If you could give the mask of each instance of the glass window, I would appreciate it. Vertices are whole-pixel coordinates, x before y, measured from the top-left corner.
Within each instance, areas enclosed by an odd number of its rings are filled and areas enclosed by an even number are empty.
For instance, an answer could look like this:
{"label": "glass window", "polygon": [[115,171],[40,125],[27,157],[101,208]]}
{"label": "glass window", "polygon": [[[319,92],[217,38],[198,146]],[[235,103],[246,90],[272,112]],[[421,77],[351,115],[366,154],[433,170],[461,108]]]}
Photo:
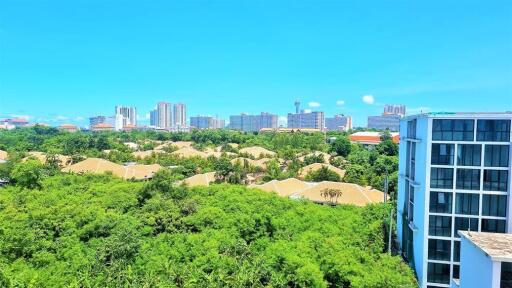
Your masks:
{"label": "glass window", "polygon": [[430,187],[432,188],[449,189],[453,189],[453,169],[451,168],[431,168],[431,172]]}
{"label": "glass window", "polygon": [[480,190],[480,170],[474,169],[457,169],[457,176],[456,187],[457,189],[472,190]]}
{"label": "glass window", "polygon": [[460,266],[458,265],[453,265],[453,277],[451,278],[459,279],[460,277]]}
{"label": "glass window", "polygon": [[485,148],[485,161],[484,163],[486,167],[508,167],[509,157],[509,149],[510,149],[508,145],[486,145]]}
{"label": "glass window", "polygon": [[454,144],[432,144],[432,151],[431,164],[434,165],[453,165],[454,161]]}
{"label": "glass window", "polygon": [[456,214],[473,215],[478,215],[479,207],[479,194],[461,193],[456,193],[455,212]]}
{"label": "glass window", "polygon": [[452,193],[448,192],[430,192],[430,210],[428,210],[432,213],[452,213]]}
{"label": "glass window", "polygon": [[488,195],[484,194],[483,196],[482,203],[482,214],[483,216],[506,217],[507,197],[506,195]]}
{"label": "glass window", "polygon": [[431,215],[430,217],[429,215],[429,235],[432,236],[441,236],[450,237],[451,235],[451,217],[445,216],[435,216]]}
{"label": "glass window", "polygon": [[431,260],[435,260],[450,261],[451,251],[451,241],[447,240],[429,239],[428,242],[428,259]]}
{"label": "glass window", "polygon": [[417,121],[415,118],[414,120],[408,121],[407,126],[407,137],[410,138],[415,139],[416,137],[416,127]]}
{"label": "glass window", "polygon": [[460,241],[454,241],[453,257],[453,261],[456,262],[460,262]]}
{"label": "glass window", "polygon": [[433,125],[432,140],[437,141],[473,141],[474,139],[473,131],[474,131],[474,120],[466,120],[444,119],[433,119]]}
{"label": "glass window", "polygon": [[448,264],[432,263],[428,262],[427,275],[427,281],[431,283],[449,284],[450,282],[450,265]]}
{"label": "glass window", "polygon": [[459,144],[458,146],[457,157],[457,161],[458,165],[463,166],[480,166],[481,164],[481,145],[471,144]]}
{"label": "glass window", "polygon": [[501,282],[500,287],[504,288],[508,288],[512,287],[512,262],[502,262],[501,265],[501,276],[500,280]]}
{"label": "glass window", "polygon": [[489,141],[506,142],[510,142],[510,120],[478,120],[477,129],[477,141]]}
{"label": "glass window", "polygon": [[508,171],[504,170],[484,170],[483,189],[489,191],[500,191],[507,192],[508,186]]}
{"label": "glass window", "polygon": [[504,233],[505,233],[506,220],[486,219],[482,219],[481,227],[481,231],[484,232]]}
{"label": "glass window", "polygon": [[454,230],[454,237],[459,238],[458,231],[468,231],[468,230],[477,232],[478,230],[478,220],[479,219],[475,218],[455,217]]}

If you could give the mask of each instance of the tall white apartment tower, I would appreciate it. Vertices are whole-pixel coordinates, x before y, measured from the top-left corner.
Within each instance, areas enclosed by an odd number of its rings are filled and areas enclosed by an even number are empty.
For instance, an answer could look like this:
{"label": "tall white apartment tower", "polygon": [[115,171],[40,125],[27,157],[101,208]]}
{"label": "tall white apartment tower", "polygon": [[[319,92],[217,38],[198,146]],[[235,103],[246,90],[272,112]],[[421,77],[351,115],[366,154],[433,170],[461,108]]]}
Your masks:
{"label": "tall white apartment tower", "polygon": [[174,118],[173,121],[173,126],[178,128],[187,126],[186,125],[186,105],[182,103],[176,103],[178,104],[174,104],[173,111]]}
{"label": "tall white apartment tower", "polygon": [[173,117],[172,104],[167,102],[159,102],[157,103],[156,114],[156,127],[164,129],[169,129],[171,128],[173,123],[172,119]]}
{"label": "tall white apartment tower", "polygon": [[[397,205],[397,228],[398,242],[403,256],[415,271],[421,288],[448,287],[460,277],[461,253],[461,240],[459,231],[470,231],[500,233],[512,233],[512,200],[510,196],[512,177],[511,129],[512,113],[428,113],[403,118],[400,122],[400,136],[399,175]],[[475,265],[467,256],[461,266]]]}
{"label": "tall white apartment tower", "polygon": [[135,107],[121,106],[116,106],[115,109],[115,114],[117,119],[117,115],[121,115],[123,119],[123,125],[132,125],[136,126],[137,124],[137,118],[136,109]]}

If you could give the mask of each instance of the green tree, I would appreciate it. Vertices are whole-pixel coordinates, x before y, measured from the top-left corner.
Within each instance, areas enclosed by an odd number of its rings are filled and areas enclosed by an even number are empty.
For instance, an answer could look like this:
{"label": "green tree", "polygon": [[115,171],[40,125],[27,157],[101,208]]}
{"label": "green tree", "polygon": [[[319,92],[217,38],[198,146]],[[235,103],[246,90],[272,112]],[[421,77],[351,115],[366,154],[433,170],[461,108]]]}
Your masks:
{"label": "green tree", "polygon": [[43,172],[44,168],[42,164],[37,160],[28,159],[27,161],[18,163],[14,166],[10,176],[14,180],[16,184],[22,187],[28,188],[30,189],[41,188],[43,176],[44,176]]}
{"label": "green tree", "polygon": [[340,175],[335,172],[330,170],[328,167],[324,166],[323,167],[315,171],[311,171],[306,175],[305,180],[310,181],[318,182],[325,181],[341,182],[341,178]]}
{"label": "green tree", "polygon": [[339,137],[331,144],[330,151],[335,153],[339,156],[347,157],[350,154],[351,150],[351,145],[350,141],[347,137],[343,136],[342,136],[340,137]]}

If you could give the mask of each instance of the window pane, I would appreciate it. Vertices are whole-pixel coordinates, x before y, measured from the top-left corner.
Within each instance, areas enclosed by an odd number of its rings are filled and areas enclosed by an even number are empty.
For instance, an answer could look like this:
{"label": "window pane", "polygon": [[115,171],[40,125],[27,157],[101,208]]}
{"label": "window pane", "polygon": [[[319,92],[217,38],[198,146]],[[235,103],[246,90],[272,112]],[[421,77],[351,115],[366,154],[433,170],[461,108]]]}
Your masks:
{"label": "window pane", "polygon": [[478,230],[478,219],[476,218],[455,217],[454,230],[454,237],[459,238],[458,231],[468,231],[468,230],[477,232]]}
{"label": "window pane", "polygon": [[506,217],[507,197],[506,195],[483,195],[482,206],[482,215],[487,216],[502,217]]}
{"label": "window pane", "polygon": [[508,167],[509,157],[509,151],[510,149],[508,145],[486,145],[485,148],[485,161],[484,163],[486,167]]}
{"label": "window pane", "polygon": [[451,251],[451,241],[447,240],[428,239],[428,259],[433,260],[435,260],[450,261]]}
{"label": "window pane", "polygon": [[431,216],[433,215],[429,216],[429,235],[432,236],[443,236],[450,237],[451,235],[451,217],[445,216]]}
{"label": "window pane", "polygon": [[431,178],[430,187],[433,188],[449,189],[453,189],[453,169],[449,168],[431,168]]}
{"label": "window pane", "polygon": [[463,193],[456,193],[455,213],[457,214],[472,215],[478,215],[479,207],[479,195],[477,194]]}
{"label": "window pane", "polygon": [[432,138],[435,142],[437,140],[448,141],[473,141],[474,121],[472,120],[445,119],[433,119],[433,125]]}
{"label": "window pane", "polygon": [[430,212],[435,213],[452,213],[452,193],[446,192],[430,192]]}
{"label": "window pane", "polygon": [[510,120],[478,120],[477,129],[477,141],[489,141],[510,142]]}
{"label": "window pane", "polygon": [[458,279],[460,278],[460,266],[458,265],[453,265],[453,278]]}
{"label": "window pane", "polygon": [[454,241],[453,257],[453,261],[456,262],[460,262],[460,241]]}
{"label": "window pane", "polygon": [[454,144],[432,144],[432,151],[431,164],[434,165],[453,165],[454,161]]}
{"label": "window pane", "polygon": [[484,232],[504,233],[505,233],[505,228],[506,222],[505,220],[487,219],[482,219],[481,231]]}
{"label": "window pane", "polygon": [[450,265],[446,264],[432,263],[428,262],[427,275],[427,281],[431,283],[434,283],[449,284],[450,280]]}
{"label": "window pane", "polygon": [[484,170],[484,178],[483,189],[489,191],[500,191],[507,192],[508,186],[508,171],[504,170]]}
{"label": "window pane", "polygon": [[472,169],[457,169],[457,180],[456,187],[457,189],[472,190],[480,190],[480,170]]}
{"label": "window pane", "polygon": [[502,262],[501,265],[501,287],[506,288],[512,287],[512,263],[510,262]]}
{"label": "window pane", "polygon": [[480,166],[481,164],[481,145],[467,144],[458,145],[457,159],[458,165],[463,166]]}

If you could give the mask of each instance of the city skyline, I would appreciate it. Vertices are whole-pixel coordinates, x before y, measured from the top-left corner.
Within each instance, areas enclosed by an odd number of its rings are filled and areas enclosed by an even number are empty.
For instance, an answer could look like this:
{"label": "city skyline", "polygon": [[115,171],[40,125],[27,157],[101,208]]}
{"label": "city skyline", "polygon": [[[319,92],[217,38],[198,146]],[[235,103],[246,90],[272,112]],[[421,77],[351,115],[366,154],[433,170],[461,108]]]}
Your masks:
{"label": "city skyline", "polygon": [[148,123],[148,113],[158,101],[187,103],[189,115],[210,114],[227,120],[229,115],[243,113],[255,114],[265,111],[284,117],[295,110],[292,102],[298,98],[306,109],[322,110],[326,115],[345,114],[354,116],[354,126],[365,126],[367,115],[380,115],[384,103],[399,103],[409,106],[410,115],[420,111],[512,111],[512,60],[508,53],[512,48],[509,11],[512,7],[510,1],[470,2],[463,6],[443,1],[431,1],[427,3],[375,3],[366,6],[356,2],[327,2],[293,1],[274,2],[179,3],[159,2],[118,5],[95,0],[84,3],[69,3],[65,1],[23,3],[9,1],[3,5],[0,32],[2,40],[0,79],[0,117],[25,114],[32,121],[55,123],[76,122],[83,125],[89,116],[110,114],[112,107],[119,104],[137,107],[141,123]]}

